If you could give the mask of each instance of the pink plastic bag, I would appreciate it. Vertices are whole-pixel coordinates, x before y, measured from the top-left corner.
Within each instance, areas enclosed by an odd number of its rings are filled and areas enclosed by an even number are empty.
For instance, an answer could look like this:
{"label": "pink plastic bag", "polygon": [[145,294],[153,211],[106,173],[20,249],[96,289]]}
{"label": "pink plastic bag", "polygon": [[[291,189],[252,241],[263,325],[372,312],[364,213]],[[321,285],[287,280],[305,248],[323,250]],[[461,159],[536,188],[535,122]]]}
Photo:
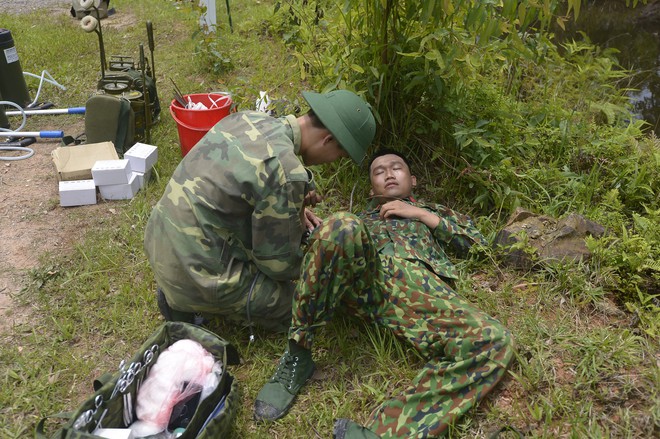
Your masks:
{"label": "pink plastic bag", "polygon": [[167,428],[173,407],[193,394],[201,391],[215,362],[213,356],[195,341],[185,339],[176,342],[162,352],[138,391],[136,405],[136,414],[138,419],[130,427],[135,437],[143,437],[159,433]]}

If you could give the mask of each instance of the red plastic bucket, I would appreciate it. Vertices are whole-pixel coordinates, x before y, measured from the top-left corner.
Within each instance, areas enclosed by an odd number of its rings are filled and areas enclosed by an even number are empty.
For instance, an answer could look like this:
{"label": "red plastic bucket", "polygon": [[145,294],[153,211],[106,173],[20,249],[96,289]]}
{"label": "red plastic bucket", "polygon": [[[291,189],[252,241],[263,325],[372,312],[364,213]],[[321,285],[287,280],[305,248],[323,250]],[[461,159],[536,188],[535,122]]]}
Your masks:
{"label": "red plastic bucket", "polygon": [[174,99],[170,106],[170,112],[177,126],[182,156],[186,155],[216,123],[229,114],[232,102],[230,95],[218,93],[207,93],[205,94],[198,94],[184,95],[184,100],[187,101],[189,96],[191,102],[196,103],[200,102],[207,106],[208,110],[199,110],[187,109],[183,107]]}
{"label": "red plastic bucket", "polygon": [[171,107],[170,108],[170,112],[177,125],[180,145],[182,156],[185,156],[212,127],[203,127],[203,128],[191,126],[179,120]]}
{"label": "red plastic bucket", "polygon": [[207,108],[199,110],[184,108],[176,99],[172,101],[171,108],[178,120],[186,124],[197,127],[205,127],[209,128],[213,126],[220,120],[229,114],[231,108],[232,100],[230,94],[220,93],[200,93],[196,94],[183,95],[183,100],[187,102],[198,103],[204,104]]}

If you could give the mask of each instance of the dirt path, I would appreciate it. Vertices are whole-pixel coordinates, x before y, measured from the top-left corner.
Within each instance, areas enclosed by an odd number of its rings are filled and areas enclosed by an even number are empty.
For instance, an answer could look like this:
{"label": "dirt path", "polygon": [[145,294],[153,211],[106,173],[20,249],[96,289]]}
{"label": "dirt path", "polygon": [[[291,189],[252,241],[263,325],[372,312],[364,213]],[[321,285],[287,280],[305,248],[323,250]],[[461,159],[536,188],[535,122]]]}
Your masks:
{"label": "dirt path", "polygon": [[[59,146],[59,142],[40,139],[30,147],[34,150],[34,155],[27,159],[15,161],[0,161],[0,256],[0,328],[3,332],[17,322],[23,321],[30,310],[18,310],[15,298],[30,280],[28,274],[30,270],[38,267],[42,255],[52,253],[62,253],[70,250],[75,242],[84,236],[86,230],[102,216],[109,213],[109,205],[100,201],[98,205],[67,208],[59,207],[59,188],[51,152]],[[70,115],[45,124],[30,120],[25,128],[30,130],[53,129],[63,129],[66,134],[83,132],[83,121],[74,121]],[[21,153],[3,151],[0,156],[4,157],[17,156]]]}
{"label": "dirt path", "polygon": [[[29,271],[40,266],[40,257],[46,254],[69,252],[77,240],[84,236],[86,230],[102,216],[111,214],[109,205],[100,201],[99,205],[70,208],[59,207],[59,189],[51,152],[60,145],[59,140],[50,141],[39,138],[31,147],[34,151],[34,156],[23,160],[11,161],[0,160],[0,334],[6,334],[13,325],[29,318],[30,309],[20,308],[16,298],[30,280]],[[77,135],[84,131],[84,119],[79,116],[32,116],[27,122],[24,131],[53,130],[63,130],[68,135]],[[0,0],[0,11],[19,14],[36,9],[50,9],[52,13],[69,15],[70,1],[60,0]],[[0,151],[0,157],[15,157],[25,153]],[[9,117],[11,128],[16,128],[20,123],[20,117]],[[48,103],[48,87],[44,87],[41,97]],[[6,140],[0,135],[0,143]]]}
{"label": "dirt path", "polygon": [[49,9],[55,12],[63,11],[68,13],[68,10],[71,8],[72,2],[65,0],[0,0],[0,9],[4,12],[14,14],[27,13],[37,9]]}

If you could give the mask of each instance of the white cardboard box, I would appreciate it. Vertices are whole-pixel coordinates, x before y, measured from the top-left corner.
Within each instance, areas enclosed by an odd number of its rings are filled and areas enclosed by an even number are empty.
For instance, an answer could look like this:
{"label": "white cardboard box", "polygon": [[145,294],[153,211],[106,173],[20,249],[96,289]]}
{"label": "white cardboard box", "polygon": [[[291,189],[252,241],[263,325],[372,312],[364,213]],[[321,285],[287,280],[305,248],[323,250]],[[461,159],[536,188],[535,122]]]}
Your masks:
{"label": "white cardboard box", "polygon": [[137,172],[146,173],[156,163],[158,155],[157,147],[152,145],[138,142],[127,151],[124,154],[124,159],[128,159],[130,162],[132,170]]}
{"label": "white cardboard box", "polygon": [[144,188],[149,181],[151,177],[151,175],[152,171],[150,167],[145,173],[138,172],[134,172],[136,175],[138,179],[139,183],[139,187],[140,189]]}
{"label": "white cardboard box", "polygon": [[93,431],[93,435],[109,439],[135,439],[131,429],[127,428],[123,429],[117,428],[98,428]]}
{"label": "white cardboard box", "polygon": [[60,205],[64,207],[96,204],[97,200],[96,195],[96,188],[94,180],[72,180],[68,181],[60,181],[59,183]]}
{"label": "white cardboard box", "polygon": [[95,163],[91,170],[94,182],[98,186],[128,184],[132,174],[131,166],[128,159],[122,159],[118,160],[100,160]]}
{"label": "white cardboard box", "polygon": [[132,173],[129,181],[127,184],[107,185],[98,186],[102,198],[105,200],[120,200],[133,198],[140,188],[139,185],[139,180],[136,173]]}

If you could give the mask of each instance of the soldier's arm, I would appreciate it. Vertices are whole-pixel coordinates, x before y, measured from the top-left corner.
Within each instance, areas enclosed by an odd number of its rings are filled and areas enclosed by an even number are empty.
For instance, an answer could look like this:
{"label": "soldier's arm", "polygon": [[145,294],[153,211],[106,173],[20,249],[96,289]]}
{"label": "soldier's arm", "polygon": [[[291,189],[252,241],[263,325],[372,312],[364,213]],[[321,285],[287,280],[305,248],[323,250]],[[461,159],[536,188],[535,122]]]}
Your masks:
{"label": "soldier's arm", "polygon": [[434,238],[438,241],[449,245],[458,256],[465,256],[473,245],[477,244],[483,246],[488,245],[486,240],[468,216],[459,213],[440,205],[432,206],[432,209],[438,216],[439,220],[437,227],[433,229]]}
{"label": "soldier's arm", "polygon": [[253,260],[259,269],[267,276],[276,280],[298,279],[302,257],[301,240],[304,232],[301,217],[307,182],[303,181],[288,181],[281,185],[269,185],[263,191],[261,198],[256,201],[252,221]]}

